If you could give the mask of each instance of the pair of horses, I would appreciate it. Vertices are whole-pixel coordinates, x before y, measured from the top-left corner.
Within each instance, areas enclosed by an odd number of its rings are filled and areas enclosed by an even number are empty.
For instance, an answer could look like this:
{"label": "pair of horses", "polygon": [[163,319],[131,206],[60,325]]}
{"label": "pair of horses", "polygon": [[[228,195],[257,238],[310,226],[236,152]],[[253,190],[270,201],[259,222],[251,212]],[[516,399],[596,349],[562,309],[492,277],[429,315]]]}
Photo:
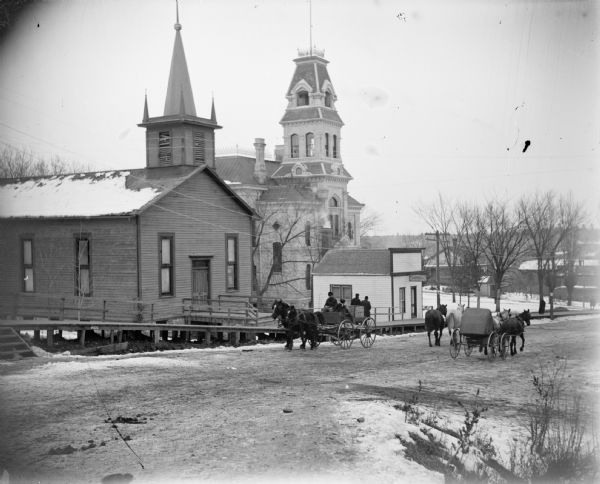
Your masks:
{"label": "pair of horses", "polygon": [[464,308],[464,304],[460,304],[450,308],[445,303],[436,309],[431,309],[426,312],[425,317],[425,328],[427,332],[430,347],[432,347],[431,334],[433,331],[435,340],[435,346],[440,346],[444,325],[448,328],[449,335],[451,335],[454,328],[459,328]]}
{"label": "pair of horses", "polygon": [[511,316],[511,309],[505,309],[499,314],[499,319],[495,321],[498,332],[502,335],[506,334],[510,335],[510,342],[509,347],[511,356],[517,355],[516,342],[517,335],[521,337],[522,343],[519,351],[523,351],[525,343],[524,333],[525,327],[531,325],[531,317],[529,309],[522,312],[515,316]]}
{"label": "pair of horses", "polygon": [[314,312],[307,310],[297,309],[292,305],[287,304],[282,300],[276,300],[272,305],[272,319],[279,319],[279,324],[286,329],[286,342],[285,349],[291,351],[293,348],[293,339],[300,337],[301,341],[300,349],[306,349],[306,343],[309,342],[311,351],[319,345],[319,336],[318,325],[324,323],[324,316],[319,312]]}

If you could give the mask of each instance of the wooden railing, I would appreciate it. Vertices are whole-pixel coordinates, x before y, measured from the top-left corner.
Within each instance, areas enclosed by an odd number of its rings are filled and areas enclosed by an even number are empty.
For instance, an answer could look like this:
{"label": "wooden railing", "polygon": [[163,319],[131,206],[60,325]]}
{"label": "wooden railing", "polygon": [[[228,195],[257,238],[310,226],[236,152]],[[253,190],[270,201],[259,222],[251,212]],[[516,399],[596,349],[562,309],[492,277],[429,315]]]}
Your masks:
{"label": "wooden railing", "polygon": [[211,299],[198,302],[191,298],[183,298],[183,313],[186,323],[201,322],[211,324],[220,324],[233,325],[235,324],[246,325],[250,324],[257,325],[259,318],[259,310],[247,301],[240,299],[238,300],[219,297],[219,299]]}

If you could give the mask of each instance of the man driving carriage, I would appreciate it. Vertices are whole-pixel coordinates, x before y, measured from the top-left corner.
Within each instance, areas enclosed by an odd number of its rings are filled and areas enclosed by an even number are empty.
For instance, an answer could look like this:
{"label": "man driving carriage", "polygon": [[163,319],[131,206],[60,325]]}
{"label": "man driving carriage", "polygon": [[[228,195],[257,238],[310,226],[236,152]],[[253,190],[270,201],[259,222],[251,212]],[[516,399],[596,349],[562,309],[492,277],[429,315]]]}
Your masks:
{"label": "man driving carriage", "polygon": [[335,311],[338,305],[338,303],[337,299],[333,296],[333,292],[328,292],[328,297],[324,305],[323,311]]}

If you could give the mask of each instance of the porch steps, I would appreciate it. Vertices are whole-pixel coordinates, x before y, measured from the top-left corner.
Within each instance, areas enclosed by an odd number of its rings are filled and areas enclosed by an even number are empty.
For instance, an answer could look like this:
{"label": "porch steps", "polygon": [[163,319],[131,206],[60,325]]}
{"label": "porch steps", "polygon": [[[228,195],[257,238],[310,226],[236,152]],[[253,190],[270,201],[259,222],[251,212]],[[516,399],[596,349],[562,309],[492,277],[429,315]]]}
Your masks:
{"label": "porch steps", "polygon": [[4,360],[19,359],[25,357],[36,357],[35,353],[31,350],[30,346],[24,341],[14,329],[5,327],[0,327],[0,359]]}

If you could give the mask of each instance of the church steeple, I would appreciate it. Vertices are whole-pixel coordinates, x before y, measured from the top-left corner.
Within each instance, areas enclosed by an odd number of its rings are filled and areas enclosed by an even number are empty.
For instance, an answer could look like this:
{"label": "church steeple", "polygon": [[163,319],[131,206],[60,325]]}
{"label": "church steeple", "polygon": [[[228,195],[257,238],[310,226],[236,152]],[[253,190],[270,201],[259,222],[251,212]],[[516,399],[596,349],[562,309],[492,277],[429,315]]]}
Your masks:
{"label": "church steeple", "polygon": [[[178,3],[177,6],[176,21],[174,28],[176,32],[173,50],[166,98],[164,111],[164,115],[179,114],[187,114],[192,116],[196,116],[195,106],[187,64],[181,36],[181,32],[182,26],[179,22],[179,18]],[[181,100],[183,97],[183,103],[184,111],[181,113]]]}
{"label": "church steeple", "polygon": [[149,117],[148,112],[147,98],[145,98],[143,121],[138,126],[146,128],[146,158],[148,167],[159,167],[179,165],[194,165],[207,164],[214,168],[215,164],[215,129],[222,128],[217,124],[214,109],[214,100],[210,119],[197,116],[186,59],[180,32],[182,27],[179,21],[179,13],[177,4],[176,22],[174,26],[175,32],[175,39],[172,56],[164,112],[163,116]]}

